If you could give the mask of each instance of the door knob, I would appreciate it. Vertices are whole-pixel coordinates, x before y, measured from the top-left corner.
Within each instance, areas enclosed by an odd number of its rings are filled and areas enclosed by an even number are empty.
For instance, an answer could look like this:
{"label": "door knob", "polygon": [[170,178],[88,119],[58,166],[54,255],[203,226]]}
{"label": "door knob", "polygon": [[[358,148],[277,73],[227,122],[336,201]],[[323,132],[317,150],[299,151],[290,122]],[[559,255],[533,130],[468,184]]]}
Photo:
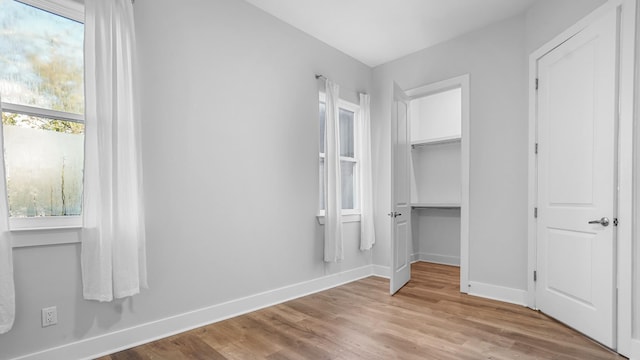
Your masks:
{"label": "door knob", "polygon": [[602,218],[598,220],[594,220],[587,222],[590,224],[600,224],[605,227],[609,225],[609,219],[606,217],[602,217]]}

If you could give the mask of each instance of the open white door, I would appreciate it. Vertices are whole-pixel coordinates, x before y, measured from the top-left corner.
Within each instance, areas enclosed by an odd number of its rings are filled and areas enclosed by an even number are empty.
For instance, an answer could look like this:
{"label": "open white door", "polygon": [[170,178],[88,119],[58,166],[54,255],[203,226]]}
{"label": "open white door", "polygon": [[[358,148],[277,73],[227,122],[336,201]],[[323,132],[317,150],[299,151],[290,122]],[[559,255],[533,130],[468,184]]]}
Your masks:
{"label": "open white door", "polygon": [[609,347],[615,347],[615,249],[616,139],[617,13],[612,10],[538,60],[538,192],[536,305],[540,310]]}
{"label": "open white door", "polygon": [[410,142],[408,120],[409,98],[398,85],[394,83],[394,95],[392,107],[391,121],[392,151],[391,157],[392,181],[392,211],[390,215],[392,223],[391,246],[392,257],[391,261],[392,269],[390,283],[390,293],[394,294],[410,280],[411,222],[409,162]]}

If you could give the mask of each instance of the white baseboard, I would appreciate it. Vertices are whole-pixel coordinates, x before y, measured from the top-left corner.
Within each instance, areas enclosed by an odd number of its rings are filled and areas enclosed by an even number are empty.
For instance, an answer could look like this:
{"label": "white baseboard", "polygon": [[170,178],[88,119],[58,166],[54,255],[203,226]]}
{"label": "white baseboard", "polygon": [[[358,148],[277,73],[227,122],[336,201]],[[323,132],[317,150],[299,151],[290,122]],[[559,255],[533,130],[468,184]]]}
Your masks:
{"label": "white baseboard", "polygon": [[375,276],[389,279],[390,277],[390,267],[388,266],[376,265],[372,265],[372,274]]}
{"label": "white baseboard", "polygon": [[388,278],[388,268],[371,265],[362,267],[280,288],[204,308],[102,335],[19,357],[13,360],[77,359],[92,359],[143,344],[257,310],[328,289],[374,275],[383,277],[385,272]]}
{"label": "white baseboard", "polygon": [[[113,332],[95,337],[86,339],[15,358],[14,360],[83,359],[92,359],[153,341],[247,313],[355,281],[372,275],[386,278],[390,278],[390,270],[389,266],[373,265],[362,267],[280,288],[219,304]],[[471,286],[469,294],[522,305],[526,304],[526,291],[470,281]]]}
{"label": "white baseboard", "polygon": [[622,354],[629,357],[629,360],[640,360],[640,340],[638,339],[631,339],[631,350],[630,354]]}
{"label": "white baseboard", "polygon": [[453,256],[445,255],[430,253],[417,253],[412,255],[412,262],[420,261],[455,266],[460,266],[460,256]]}
{"label": "white baseboard", "polygon": [[523,290],[477,282],[471,281],[469,283],[469,290],[468,294],[471,295],[487,298],[515,304],[519,305],[526,306],[527,302],[527,291]]}

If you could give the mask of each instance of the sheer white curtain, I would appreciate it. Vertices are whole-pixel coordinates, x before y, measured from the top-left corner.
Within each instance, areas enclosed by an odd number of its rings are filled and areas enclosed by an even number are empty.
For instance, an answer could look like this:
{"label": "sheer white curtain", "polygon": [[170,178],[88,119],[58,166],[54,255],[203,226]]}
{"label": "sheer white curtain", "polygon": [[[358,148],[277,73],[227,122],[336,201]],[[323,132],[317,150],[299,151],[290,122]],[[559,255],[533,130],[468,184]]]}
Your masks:
{"label": "sheer white curtain", "polygon": [[370,109],[370,96],[367,94],[360,94],[360,123],[362,127],[361,138],[360,165],[361,163],[360,183],[361,235],[360,250],[370,250],[375,242],[373,199],[372,171],[371,148],[371,132]]}
{"label": "sheer white curtain", "polygon": [[83,292],[85,299],[107,301],[136,294],[147,285],[144,216],[142,184],[140,130],[135,87],[135,37],[132,5],[131,0],[85,0],[85,86],[86,106],[84,188],[83,208],[82,261]]}
{"label": "sheer white curtain", "polygon": [[[9,213],[8,209],[4,157],[2,152],[0,158],[0,334],[8,332],[13,326],[15,315],[15,293],[13,273],[12,252],[12,242],[8,225]],[[0,144],[3,144],[3,127],[0,123]],[[0,146],[0,151],[5,147]],[[0,105],[0,115],[2,109]]]}
{"label": "sheer white curtain", "polygon": [[339,86],[328,79],[325,82],[326,101],[325,134],[325,153],[324,176],[325,192],[324,190],[325,211],[324,258],[325,262],[335,262],[343,260],[342,218],[341,177],[340,150],[340,140],[339,109],[338,105],[339,97]]}

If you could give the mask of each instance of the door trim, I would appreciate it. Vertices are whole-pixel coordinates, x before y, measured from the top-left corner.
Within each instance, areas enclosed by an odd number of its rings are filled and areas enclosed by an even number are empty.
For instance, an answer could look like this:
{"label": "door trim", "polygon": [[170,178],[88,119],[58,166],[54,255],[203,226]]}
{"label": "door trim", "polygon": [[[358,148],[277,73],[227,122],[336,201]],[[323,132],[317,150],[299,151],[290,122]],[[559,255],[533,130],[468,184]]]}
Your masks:
{"label": "door trim", "polygon": [[634,128],[633,121],[635,116],[634,97],[636,55],[635,42],[636,34],[637,0],[609,0],[609,1],[532,53],[529,57],[528,145],[528,271],[527,275],[528,283],[527,306],[536,310],[534,272],[536,268],[536,224],[534,210],[537,205],[537,164],[535,150],[537,139],[537,105],[535,84],[538,70],[537,63],[540,58],[588,26],[608,11],[617,11],[619,20],[619,35],[618,126],[618,147],[617,174],[618,188],[617,211],[619,222],[617,229],[617,285],[618,293],[616,306],[617,310],[616,324],[617,328],[617,352],[631,358],[640,357],[640,339],[632,339],[632,327],[640,325],[632,322],[633,265],[638,259],[633,255],[632,237],[634,226],[634,211],[640,199],[634,199],[633,187],[640,185],[633,182],[633,175],[636,169],[633,150],[634,138]]}
{"label": "door trim", "polygon": [[470,173],[470,146],[469,117],[470,97],[469,93],[470,89],[470,74],[465,74],[456,77],[412,89],[406,91],[406,94],[412,99],[423,97],[432,94],[456,88],[461,88],[462,103],[461,144],[461,202],[460,206],[461,216],[460,277],[460,293],[468,293],[469,289],[469,195]]}

